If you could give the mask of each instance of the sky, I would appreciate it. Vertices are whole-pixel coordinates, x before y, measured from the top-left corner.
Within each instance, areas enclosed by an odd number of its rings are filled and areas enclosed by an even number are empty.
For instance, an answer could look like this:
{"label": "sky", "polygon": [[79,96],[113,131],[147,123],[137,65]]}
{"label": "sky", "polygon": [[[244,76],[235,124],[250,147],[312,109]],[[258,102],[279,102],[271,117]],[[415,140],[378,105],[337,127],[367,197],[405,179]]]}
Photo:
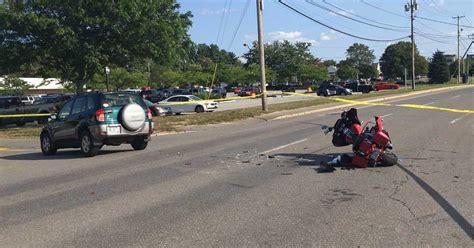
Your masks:
{"label": "sky", "polygon": [[[387,46],[398,41],[387,41],[406,37],[404,41],[409,41],[410,29],[410,13],[405,11],[405,5],[407,1],[395,0],[282,0],[286,3],[308,16],[331,27],[325,27],[306,18],[281,4],[276,0],[264,0],[263,20],[264,42],[270,42],[280,40],[288,40],[292,42],[302,41],[312,43],[310,51],[315,56],[324,60],[332,59],[338,61],[345,59],[345,50],[354,43],[361,43],[371,47],[378,61]],[[180,12],[192,11],[193,15],[193,24],[189,31],[192,39],[195,43],[217,44],[222,48],[241,56],[248,50],[243,43],[252,44],[257,38],[256,0],[178,0],[181,6]],[[453,16],[466,16],[459,21],[462,26],[460,49],[462,56],[471,42],[468,35],[474,34],[474,0],[417,0],[418,8],[414,24],[415,32],[415,39],[418,49],[422,55],[428,58],[437,50],[450,54],[457,54],[457,26],[430,21],[422,18],[426,18],[449,23],[457,23]],[[334,30],[334,29],[364,38],[380,40],[385,41],[369,41],[351,37]],[[469,54],[474,54],[474,44],[470,49]],[[241,18],[242,20],[240,27],[236,29]],[[366,22],[360,23],[351,19]]]}

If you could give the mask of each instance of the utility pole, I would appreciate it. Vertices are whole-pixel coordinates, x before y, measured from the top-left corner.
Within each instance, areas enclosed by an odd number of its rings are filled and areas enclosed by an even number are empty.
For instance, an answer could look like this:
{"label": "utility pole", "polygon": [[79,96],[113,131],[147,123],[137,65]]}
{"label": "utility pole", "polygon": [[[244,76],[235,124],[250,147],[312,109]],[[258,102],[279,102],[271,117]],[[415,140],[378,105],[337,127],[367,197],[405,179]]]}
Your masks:
{"label": "utility pole", "polygon": [[412,90],[416,89],[415,88],[415,48],[414,29],[414,11],[418,9],[418,4],[417,6],[416,0],[410,0],[410,3],[407,3],[405,6],[405,10],[406,12],[410,11],[411,29],[411,35],[412,55]]}
{"label": "utility pole", "polygon": [[458,33],[457,40],[457,49],[458,67],[458,73],[457,82],[459,85],[460,81],[460,77],[461,75],[460,66],[461,61],[460,54],[460,33],[461,31],[459,26],[459,22],[460,18],[466,17],[464,16],[455,16],[457,17],[453,17],[453,19],[457,19],[457,29]]}
{"label": "utility pole", "polygon": [[267,111],[266,97],[267,97],[266,87],[265,66],[264,50],[263,31],[263,12],[262,14],[263,8],[263,0],[256,0],[257,10],[258,33],[259,52],[260,70],[260,80],[262,95],[262,111]]}

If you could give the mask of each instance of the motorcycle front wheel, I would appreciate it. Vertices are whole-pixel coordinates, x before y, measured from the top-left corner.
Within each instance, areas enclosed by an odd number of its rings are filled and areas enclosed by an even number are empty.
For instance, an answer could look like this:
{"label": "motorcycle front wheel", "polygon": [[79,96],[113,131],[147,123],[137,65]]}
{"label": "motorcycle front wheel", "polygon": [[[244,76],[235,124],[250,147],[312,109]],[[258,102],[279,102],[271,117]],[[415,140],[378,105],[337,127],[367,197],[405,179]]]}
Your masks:
{"label": "motorcycle front wheel", "polygon": [[396,154],[395,154],[390,151],[385,151],[382,156],[380,160],[380,164],[383,166],[392,166],[397,164],[398,162],[398,158]]}

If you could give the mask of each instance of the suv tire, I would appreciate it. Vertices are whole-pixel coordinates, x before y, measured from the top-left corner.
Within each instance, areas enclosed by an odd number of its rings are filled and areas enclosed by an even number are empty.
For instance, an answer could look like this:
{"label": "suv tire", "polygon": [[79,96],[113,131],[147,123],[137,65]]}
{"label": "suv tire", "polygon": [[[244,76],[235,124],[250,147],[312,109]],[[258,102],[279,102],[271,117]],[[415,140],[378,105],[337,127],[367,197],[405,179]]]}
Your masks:
{"label": "suv tire", "polygon": [[41,146],[42,154],[46,156],[53,155],[57,152],[57,148],[55,148],[53,143],[48,133],[47,132],[43,132],[40,137]]}
{"label": "suv tire", "polygon": [[145,124],[146,118],[145,113],[143,110],[142,106],[138,105],[138,104],[133,103],[125,106],[121,109],[120,114],[119,113],[122,126],[126,129],[130,131],[136,131],[143,127]]}
{"label": "suv tire", "polygon": [[144,150],[147,146],[148,142],[146,141],[142,138],[138,138],[136,139],[131,142],[131,146],[132,146],[134,150]]}
{"label": "suv tire", "polygon": [[81,151],[85,157],[91,157],[96,156],[100,148],[99,146],[94,146],[92,137],[88,131],[85,131],[81,133],[80,138],[80,145]]}

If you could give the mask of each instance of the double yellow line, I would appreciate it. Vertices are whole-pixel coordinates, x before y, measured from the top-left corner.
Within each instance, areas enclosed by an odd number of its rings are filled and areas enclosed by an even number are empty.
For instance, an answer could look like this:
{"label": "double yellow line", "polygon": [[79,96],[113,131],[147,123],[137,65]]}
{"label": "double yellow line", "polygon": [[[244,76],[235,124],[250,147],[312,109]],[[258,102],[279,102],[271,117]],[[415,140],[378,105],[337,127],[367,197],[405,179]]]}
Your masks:
{"label": "double yellow line", "polygon": [[[474,113],[474,110],[470,109],[462,109],[446,108],[440,107],[430,106],[415,104],[396,104],[378,103],[374,102],[362,101],[346,99],[338,97],[330,97],[329,100],[331,100],[357,105],[369,105],[378,106],[401,107],[410,108],[421,109],[434,110],[451,112],[460,113],[467,113],[471,114]],[[285,94],[294,95],[298,95],[316,98],[322,98],[319,96],[310,95],[298,93],[282,93]]]}

